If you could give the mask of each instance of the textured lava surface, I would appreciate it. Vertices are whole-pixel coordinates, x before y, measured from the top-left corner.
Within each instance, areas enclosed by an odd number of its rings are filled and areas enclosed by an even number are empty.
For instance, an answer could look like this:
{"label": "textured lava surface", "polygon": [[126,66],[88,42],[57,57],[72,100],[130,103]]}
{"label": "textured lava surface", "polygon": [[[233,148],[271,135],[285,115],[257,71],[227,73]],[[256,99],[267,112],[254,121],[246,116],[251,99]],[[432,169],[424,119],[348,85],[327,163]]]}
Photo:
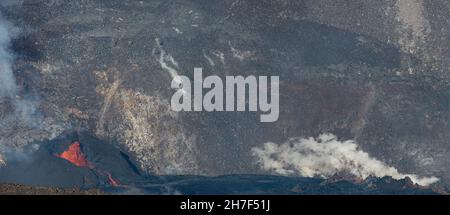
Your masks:
{"label": "textured lava surface", "polygon": [[[450,184],[450,70],[450,2],[446,0],[404,0],[382,1],[310,0],[297,1],[281,0],[142,0],[103,0],[81,1],[59,0],[31,0],[7,1],[1,7],[3,16],[22,30],[11,46],[16,55],[13,71],[22,94],[37,99],[36,115],[40,126],[11,122],[7,116],[12,106],[6,101],[0,101],[0,149],[6,157],[10,150],[34,151],[25,157],[32,163],[23,162],[22,156],[8,157],[6,166],[0,169],[0,181],[24,183],[35,185],[90,186],[137,184],[155,175],[186,175],[271,174],[258,166],[251,151],[267,142],[283,143],[294,137],[316,137],[323,133],[332,133],[342,140],[354,140],[362,151],[404,173],[438,177],[442,186]],[[227,112],[215,113],[195,112],[177,113],[170,110],[172,72],[192,77],[193,67],[204,67],[204,75],[280,75],[280,119],[275,123],[261,124],[257,113]],[[71,137],[73,130],[82,133],[79,137]],[[79,145],[69,145],[79,140]]]}

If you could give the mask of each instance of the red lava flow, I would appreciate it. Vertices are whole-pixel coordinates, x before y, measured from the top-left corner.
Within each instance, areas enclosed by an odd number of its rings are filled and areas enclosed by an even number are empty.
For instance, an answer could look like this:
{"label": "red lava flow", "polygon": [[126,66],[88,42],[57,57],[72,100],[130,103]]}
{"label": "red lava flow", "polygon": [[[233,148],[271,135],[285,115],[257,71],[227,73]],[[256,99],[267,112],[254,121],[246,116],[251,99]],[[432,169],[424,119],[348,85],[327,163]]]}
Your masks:
{"label": "red lava flow", "polygon": [[81,167],[89,167],[88,160],[87,162],[86,158],[81,149],[81,146],[79,142],[73,142],[75,143],[71,144],[67,150],[58,155],[58,157],[62,158],[70,162],[76,166]]}
{"label": "red lava flow", "polygon": [[68,161],[74,165],[80,167],[87,167],[102,175],[106,175],[108,179],[108,183],[112,186],[116,186],[114,187],[120,186],[120,184],[117,180],[112,177],[111,173],[103,171],[96,170],[92,165],[90,165],[81,149],[81,144],[77,141],[73,143],[72,143],[67,150],[58,155],[57,156]]}

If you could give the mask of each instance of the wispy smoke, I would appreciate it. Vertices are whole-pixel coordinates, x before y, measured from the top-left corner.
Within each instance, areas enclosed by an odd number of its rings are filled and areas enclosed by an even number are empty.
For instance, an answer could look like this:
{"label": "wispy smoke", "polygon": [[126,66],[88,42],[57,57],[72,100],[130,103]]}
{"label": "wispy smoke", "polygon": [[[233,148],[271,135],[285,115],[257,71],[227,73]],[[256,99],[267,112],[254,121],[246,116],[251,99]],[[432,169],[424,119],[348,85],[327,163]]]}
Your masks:
{"label": "wispy smoke", "polygon": [[[38,102],[35,98],[31,98],[29,95],[23,96],[19,96],[19,87],[17,86],[13,71],[13,64],[15,57],[14,53],[10,50],[13,38],[19,35],[20,30],[5,19],[0,12],[0,100],[10,100],[10,102],[13,106],[14,110],[14,117],[19,120],[26,124],[31,125],[35,119],[35,115]],[[16,5],[21,1],[12,2],[4,1],[2,5],[7,4]]]}
{"label": "wispy smoke", "polygon": [[[37,112],[37,108],[39,103],[35,97],[28,95],[21,95],[19,87],[16,83],[13,71],[13,65],[15,56],[11,49],[12,41],[20,33],[19,29],[6,20],[0,12],[0,167],[6,164],[6,155],[15,155],[11,157],[17,157],[19,154],[20,147],[31,141],[31,134],[41,126],[42,118]],[[1,1],[0,6],[15,6],[22,1]]]}
{"label": "wispy smoke", "polygon": [[12,64],[14,57],[9,50],[10,48],[12,37],[17,30],[16,28],[12,27],[12,25],[4,19],[0,12],[0,97],[14,97],[17,92],[17,88],[12,69]]}
{"label": "wispy smoke", "polygon": [[262,169],[282,175],[296,175],[306,177],[318,177],[327,178],[339,172],[346,172],[364,179],[370,176],[382,177],[386,176],[390,176],[396,179],[402,179],[409,176],[413,182],[423,186],[427,186],[440,180],[435,177],[422,177],[412,174],[402,174],[395,168],[387,165],[381,161],[370,157],[368,153],[358,149],[357,145],[353,140],[343,141],[337,140],[337,137],[331,134],[322,134],[317,139],[311,138],[307,139],[301,138],[296,138],[282,144],[269,143],[265,143],[262,148],[252,148],[253,155],[257,157]]}
{"label": "wispy smoke", "polygon": [[[11,98],[15,97],[17,89],[16,83],[14,77],[12,70],[12,65],[13,57],[9,51],[9,47],[11,43],[11,38],[12,36],[11,31],[11,27],[10,23],[5,20],[0,11],[0,102],[5,98],[3,97]],[[1,152],[5,152],[6,150],[2,138],[0,137],[0,167],[7,164],[4,156]],[[4,126],[1,125],[5,122],[0,121],[0,128]]]}

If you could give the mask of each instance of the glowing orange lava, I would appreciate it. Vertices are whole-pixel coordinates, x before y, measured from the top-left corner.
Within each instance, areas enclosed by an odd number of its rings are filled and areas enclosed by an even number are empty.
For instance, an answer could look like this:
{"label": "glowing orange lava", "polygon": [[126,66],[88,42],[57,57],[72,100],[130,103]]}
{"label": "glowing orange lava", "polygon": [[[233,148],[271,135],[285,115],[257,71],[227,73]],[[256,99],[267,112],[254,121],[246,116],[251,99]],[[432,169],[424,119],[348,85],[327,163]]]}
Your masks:
{"label": "glowing orange lava", "polygon": [[107,177],[107,182],[112,186],[117,187],[122,185],[117,180],[112,177],[111,173],[110,173],[106,171],[97,169],[95,166],[87,161],[86,157],[82,151],[80,142],[76,141],[70,145],[68,149],[60,154],[55,155],[57,156],[68,161],[74,165],[80,167],[85,167],[89,168],[95,172],[96,174]]}
{"label": "glowing orange lava", "polygon": [[76,166],[81,167],[89,167],[88,160],[87,162],[86,158],[81,149],[81,144],[77,141],[70,145],[68,149],[62,153],[57,156],[70,162]]}
{"label": "glowing orange lava", "polygon": [[106,173],[108,177],[109,183],[111,185],[115,187],[120,186],[120,183],[114,179],[110,173]]}

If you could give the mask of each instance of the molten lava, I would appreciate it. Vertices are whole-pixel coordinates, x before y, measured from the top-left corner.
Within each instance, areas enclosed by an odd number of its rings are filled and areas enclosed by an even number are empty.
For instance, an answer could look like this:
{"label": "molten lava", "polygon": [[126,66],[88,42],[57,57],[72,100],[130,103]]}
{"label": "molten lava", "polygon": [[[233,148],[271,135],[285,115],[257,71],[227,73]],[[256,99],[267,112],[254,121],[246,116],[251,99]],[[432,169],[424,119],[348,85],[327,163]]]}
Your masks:
{"label": "molten lava", "polygon": [[76,166],[81,167],[89,167],[88,160],[87,162],[86,158],[81,149],[81,145],[79,142],[75,142],[69,146],[68,150],[67,150],[57,156],[70,162]]}
{"label": "molten lava", "polygon": [[109,184],[112,186],[116,187],[120,186],[120,183],[114,179],[110,173],[106,173],[108,177]]}
{"label": "molten lava", "polygon": [[85,167],[89,168],[94,171],[96,175],[102,176],[107,178],[107,182],[112,186],[116,187],[122,185],[117,180],[112,177],[111,173],[108,172],[97,168],[94,164],[88,162],[88,161],[81,148],[81,146],[80,142],[76,141],[70,145],[68,149],[60,154],[57,154],[56,156],[66,160],[73,164],[74,165],[80,167]]}

